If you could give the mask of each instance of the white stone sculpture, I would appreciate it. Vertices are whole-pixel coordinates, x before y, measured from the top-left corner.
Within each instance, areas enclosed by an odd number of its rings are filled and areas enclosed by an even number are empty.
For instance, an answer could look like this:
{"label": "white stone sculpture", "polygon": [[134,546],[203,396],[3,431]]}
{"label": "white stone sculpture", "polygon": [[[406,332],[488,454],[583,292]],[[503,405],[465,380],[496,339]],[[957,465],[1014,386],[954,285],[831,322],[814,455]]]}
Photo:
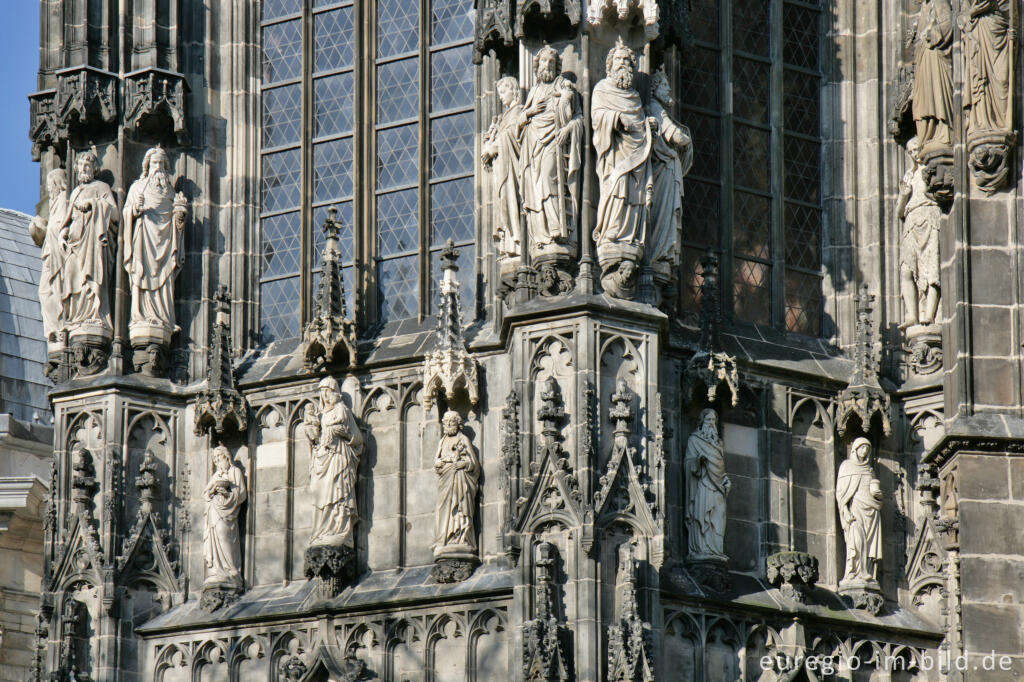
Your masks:
{"label": "white stone sculpture", "polygon": [[320,399],[318,408],[308,405],[304,417],[306,435],[312,446],[310,469],[310,494],[314,512],[310,546],[346,547],[355,549],[354,529],[359,519],[356,495],[357,469],[364,442],[354,416],[343,400],[337,381],[331,377],[326,377],[318,384]]}
{"label": "white stone sculpture", "polygon": [[700,424],[688,439],[684,461],[686,485],[686,515],[688,534],[688,561],[725,561],[724,540],[726,517],[726,500],[732,483],[726,474],[726,464],[723,444],[719,435],[717,414],[711,407],[700,412]]}
{"label": "white stone sculpture", "polygon": [[146,348],[152,345],[166,348],[177,330],[174,306],[174,280],[182,265],[182,232],[188,205],[183,194],[175,195],[166,152],[159,146],[148,150],[143,160],[142,175],[129,188],[123,214],[124,244],[123,260],[131,291],[129,334],[133,347]]}
{"label": "white stone sculpture", "polygon": [[109,345],[113,332],[109,297],[111,267],[115,249],[118,219],[117,203],[108,184],[96,179],[97,157],[90,151],[78,156],[75,164],[77,184],[68,201],[70,208],[61,227],[60,236],[68,255],[65,261],[63,294],[68,326],[72,342],[93,346]]}
{"label": "white stone sculpture", "polygon": [[475,513],[480,464],[476,451],[469,438],[463,431],[463,420],[457,412],[448,409],[442,417],[443,434],[434,461],[434,469],[438,476],[434,553],[436,558],[467,555],[475,557],[477,549]]}
{"label": "white stone sculpture", "polygon": [[647,225],[653,190],[651,152],[658,125],[657,120],[647,115],[639,94],[634,87],[636,61],[633,51],[620,40],[609,52],[606,59],[606,77],[596,84],[592,97],[593,140],[596,151],[596,172],[600,182],[596,224],[593,235],[602,272],[602,283],[607,293],[620,298],[632,298],[635,294],[635,267],[642,259],[647,238]]}
{"label": "white stone sculpture", "polygon": [[68,210],[67,178],[64,169],[54,169],[47,174],[46,181],[49,207],[47,217],[34,216],[30,224],[30,233],[36,245],[41,247],[41,270],[38,290],[48,351],[52,357],[63,349],[62,332],[66,324],[66,316],[64,306],[64,262],[67,256],[60,232]]}
{"label": "white stone sculpture", "polygon": [[554,48],[545,45],[534,58],[536,82],[529,93],[522,115],[525,119],[522,144],[522,200],[528,233],[528,240],[531,256],[542,257],[549,254],[575,255],[581,177],[583,120],[579,95],[573,83],[561,74],[561,58]]}
{"label": "white stone sculpture", "polygon": [[649,114],[657,121],[658,133],[655,137],[652,152],[653,192],[650,221],[650,231],[646,245],[646,257],[653,271],[656,284],[663,287],[675,282],[680,258],[680,245],[682,237],[682,213],[683,181],[693,164],[693,146],[689,129],[672,119],[668,112],[672,108],[671,88],[663,66],[655,74],[652,80],[653,97],[649,107]]}
{"label": "white stone sculpture", "polygon": [[940,291],[939,266],[939,230],[942,213],[936,201],[928,195],[925,168],[922,162],[917,138],[912,138],[906,146],[913,165],[906,171],[900,185],[897,214],[903,222],[900,246],[900,278],[905,320],[901,328],[908,329],[919,325],[928,326],[934,324],[939,302]]}
{"label": "white stone sculpture", "polygon": [[846,547],[846,559],[844,575],[839,588],[877,589],[877,566],[882,558],[881,512],[882,506],[882,492],[879,480],[875,476],[871,460],[871,444],[866,438],[858,437],[852,444],[848,458],[842,462],[839,468],[836,486],[836,496]]}
{"label": "white stone sculpture", "polygon": [[515,77],[504,77],[497,82],[496,89],[505,111],[496,116],[484,138],[482,149],[482,159],[491,176],[493,211],[493,237],[496,253],[503,276],[509,276],[519,267],[521,253],[522,213],[520,198],[520,160],[522,136],[522,128],[525,123],[519,83]]}
{"label": "white stone sculpture", "polygon": [[207,503],[204,539],[204,557],[207,570],[204,587],[215,586],[222,589],[242,589],[239,516],[241,508],[247,497],[245,478],[241,468],[234,465],[227,447],[219,446],[212,451],[215,469],[206,486],[204,496]]}
{"label": "white stone sculpture", "polygon": [[923,155],[949,147],[951,143],[951,129],[953,118],[952,46],[953,32],[953,17],[950,0],[924,0],[918,16],[916,32],[915,73],[912,94],[912,113],[917,129],[917,136]]}

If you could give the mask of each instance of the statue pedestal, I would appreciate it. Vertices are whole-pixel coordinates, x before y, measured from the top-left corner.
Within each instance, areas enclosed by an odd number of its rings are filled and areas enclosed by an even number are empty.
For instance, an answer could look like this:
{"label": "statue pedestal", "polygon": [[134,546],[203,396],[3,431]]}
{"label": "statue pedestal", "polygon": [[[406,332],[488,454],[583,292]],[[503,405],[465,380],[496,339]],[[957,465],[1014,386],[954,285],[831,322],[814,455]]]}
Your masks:
{"label": "statue pedestal", "polygon": [[108,327],[99,323],[94,324],[86,323],[70,332],[68,342],[73,352],[75,365],[79,374],[86,375],[96,374],[105,368],[109,357],[112,338],[112,330]]}
{"label": "statue pedestal", "polygon": [[881,611],[884,604],[884,600],[879,583],[875,580],[842,580],[839,585],[839,594],[852,604],[854,608],[864,610],[874,615],[878,615]]}
{"label": "statue pedestal", "polygon": [[973,130],[968,133],[967,143],[969,164],[977,187],[986,194],[990,194],[1005,186],[1010,178],[1010,161],[1017,136],[1013,131],[993,129],[987,130]]}
{"label": "statue pedestal", "polygon": [[640,273],[639,263],[643,255],[643,249],[641,245],[609,243],[597,246],[598,259],[601,270],[601,282],[605,293],[616,298],[631,300],[635,298],[637,293],[637,286]]}
{"label": "statue pedestal", "polygon": [[908,364],[914,373],[920,376],[925,376],[933,374],[942,368],[943,361],[941,329],[940,325],[931,324],[929,325],[914,325],[906,329],[905,333],[907,341],[906,350]]}
{"label": "statue pedestal", "polygon": [[549,244],[538,250],[532,257],[532,261],[537,273],[537,294],[548,297],[567,294],[573,291],[575,285],[574,276],[576,255],[574,247],[556,244]]}
{"label": "statue pedestal", "polygon": [[517,257],[504,257],[497,260],[499,274],[498,278],[499,282],[496,291],[496,295],[503,300],[515,290],[517,279],[517,274],[521,264],[521,258]]}
{"label": "statue pedestal", "polygon": [[819,567],[817,558],[808,553],[795,551],[786,551],[773,554],[768,557],[766,563],[766,575],[768,582],[779,589],[784,597],[802,603],[806,603],[811,590],[814,586],[819,576]]}
{"label": "statue pedestal", "polygon": [[467,546],[449,546],[435,551],[435,564],[431,571],[431,578],[438,583],[451,583],[464,581],[470,577],[480,563],[478,555]]}
{"label": "statue pedestal", "polygon": [[227,579],[209,579],[204,583],[200,600],[200,608],[209,613],[213,612],[221,608],[228,606],[238,600],[244,590],[240,578],[235,580]]}
{"label": "statue pedestal", "polygon": [[315,545],[307,548],[304,557],[304,574],[310,580],[319,579],[323,595],[328,598],[336,596],[342,589],[353,581],[356,575],[355,548],[348,546]]}
{"label": "statue pedestal", "polygon": [[129,328],[129,335],[133,351],[133,363],[136,371],[151,376],[162,376],[166,366],[165,358],[171,339],[173,331],[161,324],[149,323],[132,323]]}
{"label": "statue pedestal", "polygon": [[947,205],[952,201],[954,193],[954,160],[952,148],[938,144],[932,143],[923,147],[921,151],[921,156],[925,165],[924,176],[927,182],[927,194],[940,205]]}
{"label": "statue pedestal", "polygon": [[724,592],[730,587],[731,581],[728,570],[726,558],[717,556],[705,555],[689,556],[686,561],[686,568],[696,582],[704,588],[717,592]]}

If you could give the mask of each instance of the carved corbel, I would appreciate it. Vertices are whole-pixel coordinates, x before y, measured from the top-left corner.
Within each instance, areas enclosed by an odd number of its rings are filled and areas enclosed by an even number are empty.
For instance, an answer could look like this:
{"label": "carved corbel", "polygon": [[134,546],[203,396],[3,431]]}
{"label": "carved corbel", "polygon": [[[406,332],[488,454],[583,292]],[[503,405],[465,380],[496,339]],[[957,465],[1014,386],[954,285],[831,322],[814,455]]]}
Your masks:
{"label": "carved corbel", "polygon": [[497,55],[508,53],[514,48],[515,42],[513,31],[513,7],[512,0],[478,0],[476,12],[476,19],[473,61],[477,64],[483,63],[484,56],[493,51]]}
{"label": "carved corbel", "polygon": [[32,161],[39,161],[44,150],[49,147],[57,147],[59,141],[56,111],[56,100],[57,92],[55,88],[34,93],[29,95],[30,107],[30,116],[29,137],[33,140],[32,153]]}
{"label": "carved corbel", "polygon": [[517,0],[515,28],[515,35],[518,39],[527,37],[527,23],[534,21],[550,25],[559,25],[567,28],[570,32],[575,31],[581,22],[582,14],[582,8],[580,0]]}
{"label": "carved corbel", "polygon": [[56,104],[55,108],[57,133],[58,138],[67,139],[72,131],[79,128],[91,128],[115,123],[117,119],[118,78],[116,74],[89,66],[77,66],[57,71]]}
{"label": "carved corbel", "polygon": [[188,90],[187,82],[182,74],[156,68],[148,68],[125,74],[124,81],[125,109],[124,124],[127,128],[137,130],[143,128],[149,119],[164,117],[169,120],[177,141],[181,144],[186,144],[189,139],[185,115],[185,97]]}

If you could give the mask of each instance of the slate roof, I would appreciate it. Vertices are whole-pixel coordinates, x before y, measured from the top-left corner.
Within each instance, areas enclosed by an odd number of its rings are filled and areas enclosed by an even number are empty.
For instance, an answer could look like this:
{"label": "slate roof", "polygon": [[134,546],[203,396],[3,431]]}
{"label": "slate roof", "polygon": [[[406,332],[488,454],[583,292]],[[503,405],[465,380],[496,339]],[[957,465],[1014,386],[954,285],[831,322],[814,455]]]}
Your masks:
{"label": "slate roof", "polygon": [[7,413],[19,420],[49,425],[52,420],[47,396],[51,385],[44,372],[47,354],[37,290],[41,267],[40,248],[33,243],[28,232],[30,216],[14,210],[0,209],[0,413]]}

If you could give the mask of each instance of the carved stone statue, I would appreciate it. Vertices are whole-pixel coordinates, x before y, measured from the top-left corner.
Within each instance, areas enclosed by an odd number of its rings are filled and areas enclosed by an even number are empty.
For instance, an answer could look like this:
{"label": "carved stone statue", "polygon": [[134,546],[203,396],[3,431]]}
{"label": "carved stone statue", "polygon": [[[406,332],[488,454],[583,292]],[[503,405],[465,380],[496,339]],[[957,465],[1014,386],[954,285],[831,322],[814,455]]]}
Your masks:
{"label": "carved stone statue", "polygon": [[445,559],[450,566],[454,562],[468,562],[469,572],[476,565],[477,549],[475,512],[481,466],[477,454],[468,436],[462,431],[463,423],[461,416],[456,411],[449,410],[442,417],[443,433],[434,462],[434,469],[439,477],[436,508],[434,556],[436,561]]}
{"label": "carved stone statue", "polygon": [[527,228],[530,252],[536,259],[543,260],[543,256],[551,253],[575,255],[581,178],[583,121],[579,95],[573,83],[562,75],[560,56],[554,48],[545,45],[534,58],[536,82],[530,91],[521,115],[525,120],[522,143],[522,199]]}
{"label": "carved stone statue", "polygon": [[485,166],[490,170],[492,191],[491,198],[494,205],[493,237],[496,253],[503,276],[510,276],[519,265],[521,252],[522,212],[520,201],[520,160],[523,124],[525,124],[519,82],[515,77],[504,77],[497,82],[496,88],[504,109],[503,113],[496,117],[484,138],[482,149],[482,156]]}
{"label": "carved stone statue", "polygon": [[67,178],[64,169],[55,169],[48,172],[46,180],[49,208],[47,217],[34,216],[30,224],[30,233],[36,245],[41,247],[42,264],[38,290],[40,300],[44,332],[51,357],[63,349],[61,334],[66,324],[66,315],[64,307],[64,262],[67,256],[60,232],[68,210]]}
{"label": "carved stone statue", "polygon": [[1010,76],[1010,0],[969,0],[959,22],[963,33],[966,58],[966,77],[969,100],[964,104],[969,110],[967,125],[970,130],[1005,130],[1010,128],[1009,114]]}
{"label": "carved stone statue", "polygon": [[938,308],[940,291],[939,266],[939,230],[942,213],[940,207],[927,193],[927,182],[924,176],[925,169],[922,163],[917,138],[912,138],[906,146],[913,166],[907,170],[901,182],[897,210],[897,214],[903,222],[900,246],[900,271],[901,291],[905,313],[905,320],[901,327],[905,329],[918,325],[933,325]]}
{"label": "carved stone statue", "polygon": [[673,120],[668,112],[672,105],[671,91],[668,79],[662,66],[653,76],[652,85],[653,98],[649,106],[649,113],[657,122],[658,133],[654,139],[652,154],[653,178],[653,194],[650,221],[650,231],[646,245],[646,258],[652,268],[656,284],[663,287],[676,281],[680,259],[680,244],[682,237],[682,212],[683,180],[693,164],[693,147],[689,129]]}
{"label": "carved stone statue", "polygon": [[882,505],[882,492],[879,480],[875,476],[871,461],[871,444],[866,438],[861,437],[854,440],[848,458],[842,462],[839,468],[836,486],[836,496],[846,547],[846,561],[844,575],[840,587],[865,587],[877,589],[877,566],[882,557],[881,513]]}
{"label": "carved stone statue", "polygon": [[633,51],[620,41],[609,52],[606,59],[606,77],[596,84],[592,97],[593,142],[596,149],[596,170],[600,185],[596,224],[593,235],[602,272],[602,283],[607,293],[620,298],[632,298],[635,293],[635,278],[631,268],[628,279],[616,272],[624,261],[635,265],[641,261],[647,236],[647,224],[653,189],[651,154],[658,123],[656,119],[648,116],[634,84],[636,61]]}
{"label": "carved stone statue", "polygon": [[233,588],[240,591],[242,587],[239,518],[240,509],[247,498],[247,488],[242,470],[234,464],[227,448],[222,445],[213,450],[215,469],[204,491],[204,498],[207,502],[204,541],[204,558],[207,570],[204,587]]}
{"label": "carved stone statue", "polygon": [[915,79],[912,94],[912,113],[922,154],[926,155],[937,149],[945,149],[951,145],[951,127],[953,119],[953,94],[951,49],[953,33],[953,17],[950,0],[924,0],[918,16],[916,35]]}
{"label": "carved stone statue", "polygon": [[306,433],[312,445],[310,480],[310,489],[314,510],[313,524],[310,545],[318,545],[354,547],[354,529],[358,519],[356,497],[357,468],[363,445],[363,437],[351,411],[343,401],[337,381],[332,377],[326,377],[319,382],[320,401],[319,410],[307,410],[305,415]]}
{"label": "carved stone statue", "polygon": [[725,562],[724,541],[726,514],[726,499],[732,484],[726,474],[724,448],[718,432],[718,418],[714,409],[706,408],[700,414],[700,425],[688,439],[684,461],[686,485],[686,514],[688,537],[689,561],[712,560]]}
{"label": "carved stone statue", "polygon": [[[131,302],[129,334],[132,343],[143,360],[147,359],[143,351],[149,351],[152,345],[164,350],[177,330],[174,307],[174,280],[182,265],[181,240],[188,206],[183,194],[175,196],[166,153],[161,147],[153,147],[144,156],[141,177],[130,186],[124,208],[124,265],[131,288]],[[146,366],[155,373],[158,367]]]}
{"label": "carved stone statue", "polygon": [[109,344],[113,333],[109,296],[111,267],[115,249],[118,218],[116,201],[107,183],[96,179],[97,159],[91,151],[77,156],[76,165],[77,184],[68,201],[70,208],[61,226],[60,235],[68,255],[65,261],[63,295],[70,337],[73,344],[101,348]]}

